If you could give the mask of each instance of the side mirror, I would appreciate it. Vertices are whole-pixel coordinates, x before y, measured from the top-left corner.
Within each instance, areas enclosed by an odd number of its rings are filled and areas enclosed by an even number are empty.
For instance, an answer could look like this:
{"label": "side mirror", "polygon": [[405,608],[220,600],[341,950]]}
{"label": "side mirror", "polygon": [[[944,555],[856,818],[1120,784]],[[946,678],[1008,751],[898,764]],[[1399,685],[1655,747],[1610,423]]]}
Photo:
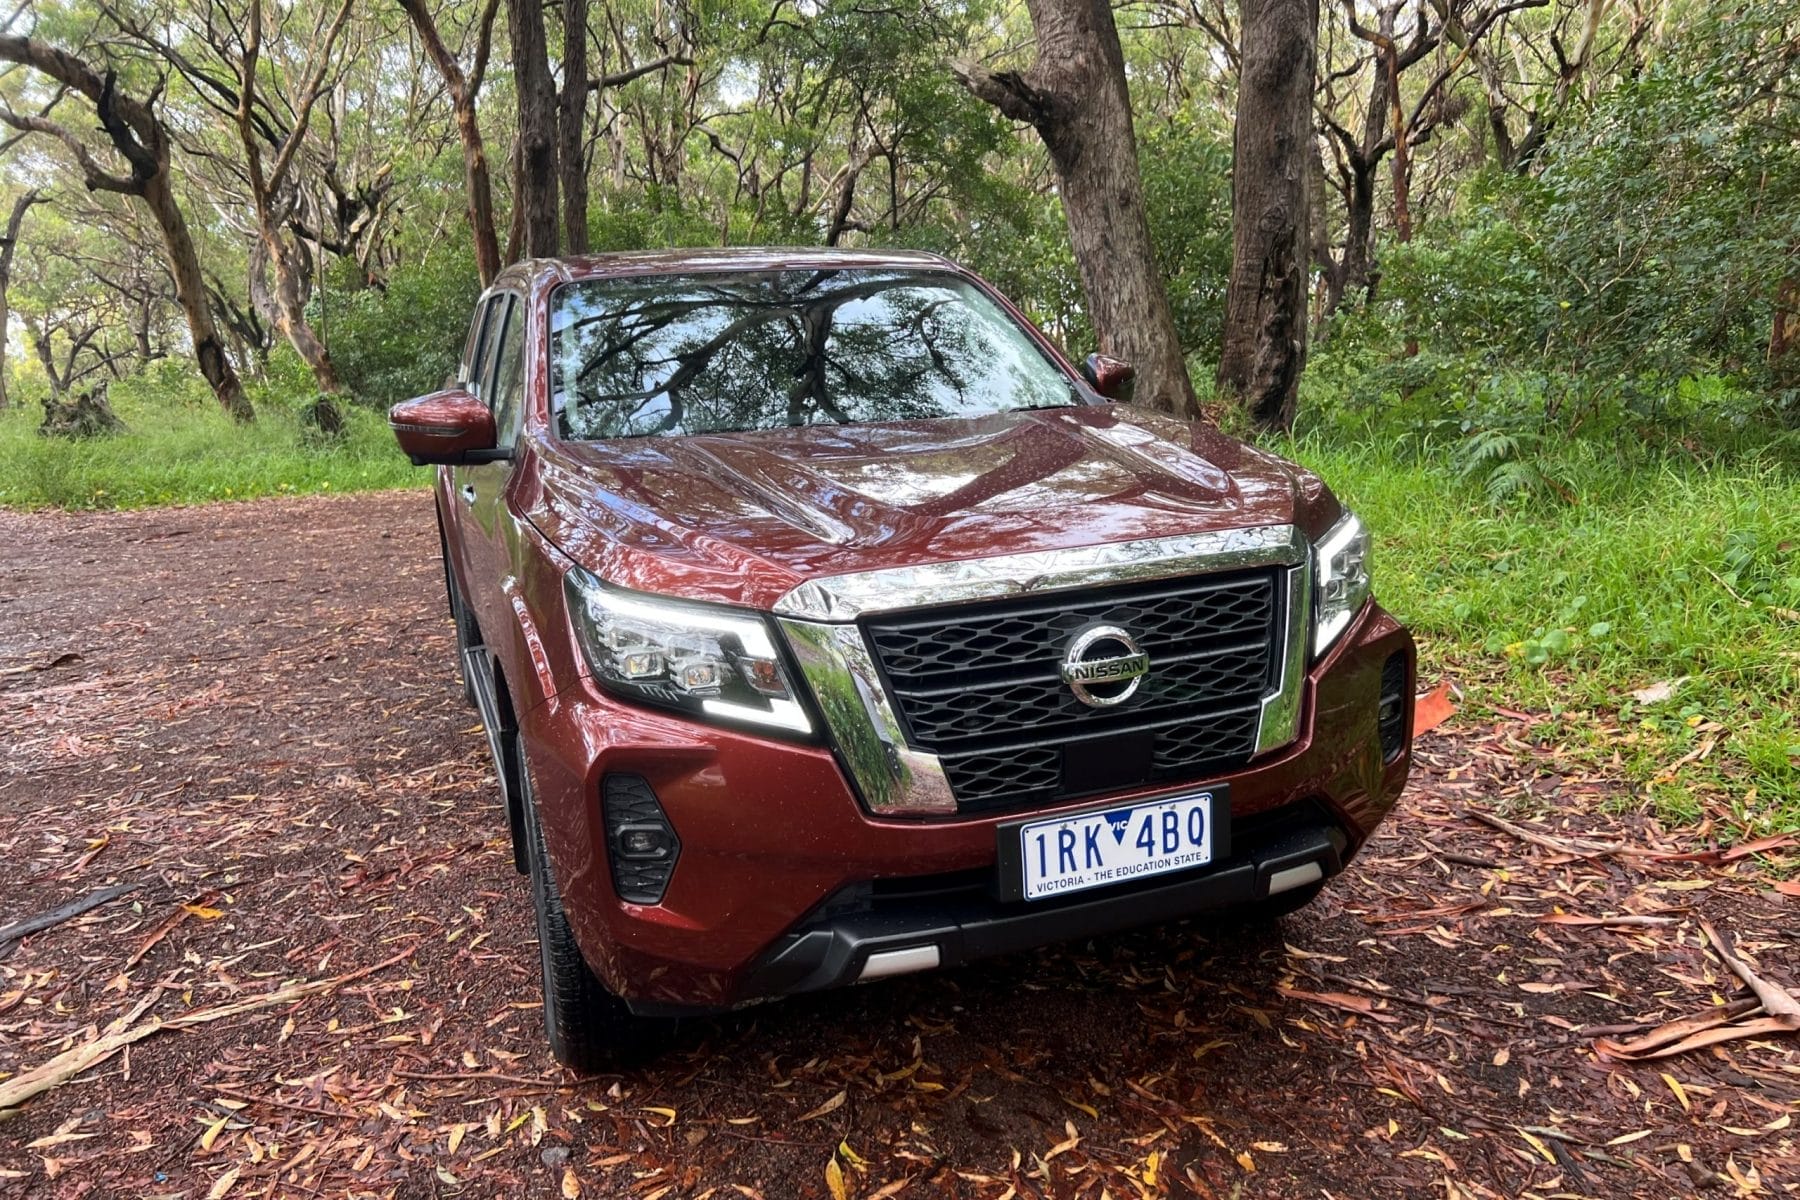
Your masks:
{"label": "side mirror", "polygon": [[496,428],[489,408],[463,388],[450,388],[396,404],[389,410],[389,424],[401,449],[415,465],[454,465],[495,460],[507,456],[496,448]]}
{"label": "side mirror", "polygon": [[1105,398],[1118,401],[1129,401],[1132,393],[1131,384],[1135,376],[1135,368],[1126,361],[1102,354],[1095,353],[1088,355],[1082,366],[1082,374],[1095,391]]}

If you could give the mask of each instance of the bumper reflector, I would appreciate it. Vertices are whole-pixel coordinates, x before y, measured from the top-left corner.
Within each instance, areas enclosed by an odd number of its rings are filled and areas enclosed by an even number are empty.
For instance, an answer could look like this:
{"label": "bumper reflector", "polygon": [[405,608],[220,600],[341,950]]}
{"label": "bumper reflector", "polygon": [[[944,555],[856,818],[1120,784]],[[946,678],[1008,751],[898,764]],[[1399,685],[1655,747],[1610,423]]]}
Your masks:
{"label": "bumper reflector", "polygon": [[1286,868],[1272,873],[1269,879],[1268,892],[1271,896],[1322,880],[1324,876],[1322,867],[1316,862],[1308,862],[1298,866]]}
{"label": "bumper reflector", "polygon": [[940,949],[934,944],[887,951],[880,951],[870,954],[858,978],[858,982],[874,979],[933,969],[940,965]]}

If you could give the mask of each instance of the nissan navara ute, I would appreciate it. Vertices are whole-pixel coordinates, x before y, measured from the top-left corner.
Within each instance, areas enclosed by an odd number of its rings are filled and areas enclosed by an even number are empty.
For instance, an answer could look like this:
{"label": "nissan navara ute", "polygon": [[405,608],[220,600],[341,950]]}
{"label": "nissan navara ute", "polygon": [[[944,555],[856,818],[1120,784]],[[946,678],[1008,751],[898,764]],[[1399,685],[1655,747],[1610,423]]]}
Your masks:
{"label": "nissan navara ute", "polygon": [[414,463],[436,465],[435,505],[464,688],[484,724],[508,814],[514,863],[532,881],[549,1041],[560,1062],[588,1070],[650,1043],[670,1019],[1204,913],[1292,911],[1346,865],[1396,801],[1409,769],[1415,644],[1371,596],[1368,531],[1314,474],[1208,427],[1130,404],[1130,365],[1096,354],[1079,368],[987,282],[938,256],[874,251],[754,250],[624,254],[522,262],[505,269],[480,298],[452,387],[393,407],[391,427]]}

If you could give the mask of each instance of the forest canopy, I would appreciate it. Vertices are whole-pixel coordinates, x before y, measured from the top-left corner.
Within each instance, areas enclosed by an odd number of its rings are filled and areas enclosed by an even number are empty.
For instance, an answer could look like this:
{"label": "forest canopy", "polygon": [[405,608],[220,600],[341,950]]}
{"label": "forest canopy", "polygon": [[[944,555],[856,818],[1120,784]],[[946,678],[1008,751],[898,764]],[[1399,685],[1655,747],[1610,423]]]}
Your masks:
{"label": "forest canopy", "polygon": [[[1181,385],[1149,399],[1180,412],[1187,380],[1232,382],[1234,182],[1242,257],[1249,172],[1262,170],[1244,122],[1266,108],[1270,35],[1313,54],[1311,93],[1287,102],[1307,134],[1294,161],[1288,375],[1309,359],[1300,424],[1381,420],[1504,460],[1526,439],[1619,422],[1764,431],[1779,440],[1800,423],[1800,13],[1782,0],[1349,0],[1318,5],[1202,0],[869,3],[865,0],[565,0],[550,6],[410,0],[27,0],[0,34],[0,334],[5,401],[44,406],[49,427],[103,431],[109,384],[183,363],[238,420],[253,420],[257,402],[301,404],[329,429],[346,405],[378,406],[437,387],[453,369],[476,294],[502,264],[527,254],[704,245],[837,244],[933,249],[971,265],[1013,298],[1073,355],[1135,343],[1132,282],[1097,278],[1080,154],[1135,147],[1105,169],[1136,184],[1153,263],[1154,306],[1166,306]],[[1060,48],[1045,30],[1057,9],[1118,53],[1130,111],[1123,136],[1105,111],[1086,144],[1058,113]],[[1516,471],[1506,487],[1556,488]]]}

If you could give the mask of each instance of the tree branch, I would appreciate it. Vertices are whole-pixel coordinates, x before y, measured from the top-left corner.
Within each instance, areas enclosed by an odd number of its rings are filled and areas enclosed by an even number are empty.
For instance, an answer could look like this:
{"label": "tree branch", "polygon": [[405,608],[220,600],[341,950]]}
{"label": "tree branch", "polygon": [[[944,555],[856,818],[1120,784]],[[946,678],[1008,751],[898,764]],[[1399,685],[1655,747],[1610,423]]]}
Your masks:
{"label": "tree branch", "polygon": [[973,63],[951,63],[949,71],[970,94],[994,107],[1010,119],[1038,127],[1049,118],[1047,98],[1027,81],[1023,74],[1016,72],[994,72]]}
{"label": "tree branch", "polygon": [[668,54],[654,61],[603,76],[588,79],[588,89],[593,91],[620,86],[643,76],[675,66],[691,66],[695,64],[691,56],[678,54]]}
{"label": "tree branch", "polygon": [[24,133],[41,133],[57,138],[71,151],[83,173],[85,184],[90,191],[102,190],[129,195],[142,194],[143,182],[135,177],[115,175],[102,168],[79,138],[60,124],[38,116],[16,114],[8,109],[0,108],[0,122]]}

